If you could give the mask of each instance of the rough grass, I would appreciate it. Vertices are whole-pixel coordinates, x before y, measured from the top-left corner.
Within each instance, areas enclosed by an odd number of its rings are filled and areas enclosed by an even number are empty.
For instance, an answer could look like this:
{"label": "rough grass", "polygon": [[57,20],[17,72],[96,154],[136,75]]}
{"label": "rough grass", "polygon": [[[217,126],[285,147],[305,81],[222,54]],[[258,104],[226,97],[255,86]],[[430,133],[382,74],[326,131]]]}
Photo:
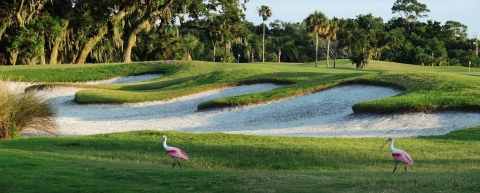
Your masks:
{"label": "rough grass", "polygon": [[25,92],[22,91],[19,86],[10,90],[5,82],[0,77],[0,139],[9,139],[18,137],[18,134],[27,129],[31,129],[50,134],[56,135],[56,122],[53,120],[54,112],[49,103],[36,94],[36,90],[32,90]]}

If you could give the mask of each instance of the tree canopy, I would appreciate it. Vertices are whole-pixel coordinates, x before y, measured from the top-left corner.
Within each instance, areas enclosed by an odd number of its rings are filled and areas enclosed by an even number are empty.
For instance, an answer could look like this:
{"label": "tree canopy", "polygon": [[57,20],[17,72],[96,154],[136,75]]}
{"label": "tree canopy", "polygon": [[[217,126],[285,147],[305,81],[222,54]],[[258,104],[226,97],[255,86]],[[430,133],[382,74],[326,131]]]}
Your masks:
{"label": "tree canopy", "polygon": [[321,36],[328,34],[330,27],[330,23],[328,17],[322,12],[318,11],[314,11],[314,13],[310,14],[304,21],[308,32],[313,35],[315,35],[315,40],[316,44],[315,49],[315,66],[318,67],[318,47],[320,35]]}
{"label": "tree canopy", "polygon": [[258,13],[260,17],[262,17],[263,30],[262,45],[263,46],[262,53],[262,62],[265,62],[265,21],[266,21],[271,17],[272,13],[270,7],[263,5],[261,7],[257,8]]}
{"label": "tree canopy", "polygon": [[315,11],[302,21],[294,22],[287,22],[276,20],[267,25],[266,21],[272,16],[272,11],[268,5],[263,5],[256,10],[262,21],[259,26],[244,19],[248,0],[211,0],[205,1],[187,0],[183,1],[167,0],[101,0],[91,1],[69,0],[20,0],[14,1],[0,0],[0,65],[72,64],[170,60],[196,60],[220,62],[312,62],[318,67],[318,60],[325,60],[328,68],[330,58],[348,58],[359,68],[365,68],[369,60],[381,60],[423,65],[447,65],[480,67],[480,60],[474,46],[475,39],[467,34],[467,26],[458,21],[449,20],[444,23],[433,20],[420,21],[420,18],[427,18],[430,11],[427,6],[416,0],[394,0],[391,10],[393,15],[388,21],[370,14],[362,14],[352,18],[336,18],[330,19],[322,11]]}

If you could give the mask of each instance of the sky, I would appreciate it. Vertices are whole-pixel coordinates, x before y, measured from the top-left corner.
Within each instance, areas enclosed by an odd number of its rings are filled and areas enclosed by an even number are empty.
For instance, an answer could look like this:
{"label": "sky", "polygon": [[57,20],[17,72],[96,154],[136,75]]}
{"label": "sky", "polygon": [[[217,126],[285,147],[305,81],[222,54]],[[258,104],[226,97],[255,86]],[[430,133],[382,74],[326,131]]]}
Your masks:
{"label": "sky", "polygon": [[[272,16],[266,22],[267,24],[277,19],[286,22],[301,22],[312,13],[316,10],[323,12],[329,18],[337,17],[346,19],[349,18],[355,19],[357,15],[370,13],[375,17],[381,17],[385,23],[393,17],[398,17],[398,14],[392,14],[391,9],[396,0],[249,0],[246,5],[246,20],[252,22],[257,25],[262,23],[262,19],[258,14],[257,8],[263,5],[270,7],[272,11]],[[467,26],[468,38],[474,38],[477,33],[480,39],[480,0],[416,0],[419,2],[426,5],[429,10],[428,17],[418,20],[424,22],[428,20],[439,21],[443,26],[446,21],[450,20],[459,22]]]}

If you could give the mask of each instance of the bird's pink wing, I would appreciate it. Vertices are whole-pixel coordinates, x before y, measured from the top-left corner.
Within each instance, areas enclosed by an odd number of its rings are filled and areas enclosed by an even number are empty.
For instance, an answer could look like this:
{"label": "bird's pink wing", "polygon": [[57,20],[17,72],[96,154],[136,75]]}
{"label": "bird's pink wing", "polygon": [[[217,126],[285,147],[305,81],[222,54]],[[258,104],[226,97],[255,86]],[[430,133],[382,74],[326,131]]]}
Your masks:
{"label": "bird's pink wing", "polygon": [[392,157],[395,158],[393,159],[399,162],[406,163],[412,165],[414,164],[414,162],[407,152],[403,151],[400,151],[392,153]]}
{"label": "bird's pink wing", "polygon": [[167,149],[167,153],[170,157],[175,158],[180,158],[188,160],[189,159],[187,154],[180,149],[178,148],[172,148],[168,150]]}

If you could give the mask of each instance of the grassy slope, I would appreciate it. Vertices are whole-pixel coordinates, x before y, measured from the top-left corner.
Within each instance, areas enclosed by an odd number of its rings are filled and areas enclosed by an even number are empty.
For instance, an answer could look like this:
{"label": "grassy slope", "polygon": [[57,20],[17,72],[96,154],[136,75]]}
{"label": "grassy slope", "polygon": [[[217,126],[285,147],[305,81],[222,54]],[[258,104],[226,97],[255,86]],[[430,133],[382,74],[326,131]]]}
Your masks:
{"label": "grassy slope", "polygon": [[[79,103],[129,103],[169,99],[213,89],[243,84],[262,83],[266,82],[284,84],[284,86],[268,91],[218,99],[199,104],[198,108],[203,109],[219,107],[256,104],[311,93],[341,84],[357,83],[376,84],[400,87],[406,90],[402,95],[377,101],[361,103],[353,107],[355,112],[385,113],[400,112],[416,112],[446,109],[478,110],[480,102],[480,85],[476,84],[480,79],[476,74],[480,74],[480,69],[472,69],[472,73],[466,73],[464,67],[431,67],[372,61],[365,70],[357,70],[346,60],[338,60],[335,68],[315,68],[313,64],[289,64],[267,63],[241,64],[175,61],[126,64],[80,65],[66,65],[62,68],[55,66],[49,68],[42,66],[31,69],[25,68],[13,68],[3,71],[6,75],[27,80],[51,81],[52,78],[60,82],[51,82],[44,86],[76,86],[97,88],[76,92],[75,101]],[[82,84],[60,83],[66,82],[102,79],[133,74],[143,74],[146,73],[164,73],[165,77],[145,82],[114,85],[97,85],[87,86]],[[473,76],[458,75],[467,74]]]}
{"label": "grassy slope", "polygon": [[[26,138],[16,140],[0,141],[0,187],[6,192],[154,192],[404,192],[480,192],[479,180],[480,162],[480,127],[457,131],[441,136],[396,139],[395,147],[409,151],[416,164],[410,167],[407,174],[400,172],[392,174],[394,163],[387,148],[379,150],[385,139],[373,138],[354,139],[334,138],[271,137],[236,135],[214,133],[204,134],[168,132],[142,131],[80,137]],[[407,88],[404,95],[430,95],[439,89],[449,97],[456,95],[455,93],[476,94],[478,87],[469,87],[470,83],[478,83],[474,77],[451,75],[465,68],[445,68],[448,73],[442,74],[421,73],[420,76],[414,76],[419,70],[414,66],[402,65],[407,72],[385,72],[380,75],[363,76],[355,81],[383,84],[391,84]],[[181,162],[184,169],[171,169],[172,159],[167,156],[161,146],[151,147],[163,133],[169,136],[169,145],[180,147],[190,155],[190,160]],[[153,81],[146,84],[164,84],[179,85],[193,75],[189,72],[168,71],[161,69],[157,71],[166,73],[166,81],[156,83]],[[341,71],[360,74],[367,71],[356,72],[347,61],[339,61],[338,65],[339,69],[334,70],[322,68],[318,69],[323,74],[317,78],[327,80]],[[280,66],[278,70],[294,69],[302,67],[306,73],[315,70],[310,64]],[[387,64],[393,69],[402,64],[378,63],[372,61],[368,69],[374,72]],[[254,64],[261,68],[268,70],[272,64]],[[290,76],[295,81],[303,76]],[[224,67],[218,67],[213,71],[222,71]],[[203,73],[201,67],[197,75]],[[151,70],[146,70],[138,73],[146,73]],[[365,104],[373,107],[377,104]]]}
{"label": "grassy slope", "polygon": [[[379,149],[386,139],[380,138],[347,139],[339,138],[267,137],[223,134],[217,133],[202,134],[170,132],[143,131],[79,137],[55,138],[38,138],[0,141],[0,171],[2,175],[0,186],[7,192],[96,192],[103,191],[124,192],[153,191],[184,192],[311,192],[326,191],[359,192],[403,192],[408,191],[421,192],[480,191],[478,183],[480,167],[480,140],[480,127],[454,132],[444,136],[397,139],[395,146],[408,151],[415,161],[415,165],[409,166],[407,174],[403,173],[403,167],[399,167],[397,173],[391,173],[394,163],[387,148]],[[151,147],[164,134],[169,135],[168,145],[180,147],[189,154],[190,160],[181,162],[184,169],[171,169],[172,159],[167,156],[161,146]]]}

